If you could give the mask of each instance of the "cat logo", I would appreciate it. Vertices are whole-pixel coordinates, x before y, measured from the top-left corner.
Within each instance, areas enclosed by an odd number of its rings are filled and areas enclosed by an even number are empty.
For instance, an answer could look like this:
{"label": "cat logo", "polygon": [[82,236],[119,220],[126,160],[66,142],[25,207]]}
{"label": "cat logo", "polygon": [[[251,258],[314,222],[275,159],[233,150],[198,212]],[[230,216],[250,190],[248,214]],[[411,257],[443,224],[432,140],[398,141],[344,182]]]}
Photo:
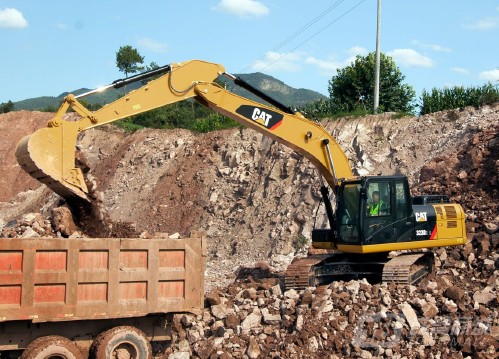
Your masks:
{"label": "cat logo", "polygon": [[265,126],[266,128],[272,118],[272,115],[265,112],[259,108],[255,107],[253,111],[252,118],[255,121],[259,122]]}
{"label": "cat logo", "polygon": [[426,222],[427,220],[427,212],[415,212],[415,216],[416,222]]}
{"label": "cat logo", "polygon": [[283,114],[274,111],[269,109],[255,106],[246,105],[242,105],[236,109],[236,113],[244,117],[249,120],[251,120],[268,129],[273,130],[279,126],[282,122],[283,118]]}

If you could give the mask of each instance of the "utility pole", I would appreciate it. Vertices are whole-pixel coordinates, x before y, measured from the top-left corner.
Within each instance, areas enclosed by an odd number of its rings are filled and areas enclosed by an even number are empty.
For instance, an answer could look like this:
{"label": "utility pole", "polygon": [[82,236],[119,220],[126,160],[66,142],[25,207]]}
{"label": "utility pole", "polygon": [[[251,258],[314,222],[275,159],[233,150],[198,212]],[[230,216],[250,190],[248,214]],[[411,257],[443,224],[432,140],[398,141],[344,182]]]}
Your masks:
{"label": "utility pole", "polygon": [[380,71],[380,33],[381,11],[381,0],[377,0],[377,26],[376,41],[375,74],[374,97],[374,113],[378,113],[379,103],[379,93]]}

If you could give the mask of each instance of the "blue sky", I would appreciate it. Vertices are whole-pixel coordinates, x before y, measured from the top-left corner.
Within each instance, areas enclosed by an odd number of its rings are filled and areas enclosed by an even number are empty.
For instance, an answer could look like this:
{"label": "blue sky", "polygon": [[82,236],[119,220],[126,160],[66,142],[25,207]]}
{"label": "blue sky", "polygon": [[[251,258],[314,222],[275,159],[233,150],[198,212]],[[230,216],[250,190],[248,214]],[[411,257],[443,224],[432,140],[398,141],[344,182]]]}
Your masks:
{"label": "blue sky", "polygon": [[[115,55],[120,46],[129,45],[136,47],[147,63],[154,61],[160,65],[197,58],[223,64],[230,73],[252,72],[259,71],[269,74],[296,88],[308,88],[326,94],[329,80],[339,67],[344,67],[358,54],[364,54],[375,49],[376,13],[377,0],[316,0],[312,1],[278,0],[132,1],[125,0],[51,1],[32,0],[0,1],[1,77],[0,102],[13,101],[44,95],[53,96],[82,87],[95,88],[123,77],[115,66]],[[381,50],[393,57],[406,78],[406,82],[414,87],[419,95],[422,89],[459,85],[480,85],[489,81],[499,84],[499,1],[437,0],[382,0]]]}

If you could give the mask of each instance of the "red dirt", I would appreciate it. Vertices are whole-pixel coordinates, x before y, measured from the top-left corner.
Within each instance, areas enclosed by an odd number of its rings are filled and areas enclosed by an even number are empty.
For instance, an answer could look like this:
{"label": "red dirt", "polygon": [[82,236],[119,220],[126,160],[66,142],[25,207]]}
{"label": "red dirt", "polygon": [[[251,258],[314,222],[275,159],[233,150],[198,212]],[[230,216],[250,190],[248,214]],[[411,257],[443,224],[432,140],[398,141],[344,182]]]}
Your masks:
{"label": "red dirt", "polygon": [[53,113],[36,112],[26,111],[17,111],[4,114],[0,114],[0,132],[3,138],[0,142],[0,152],[2,155],[0,158],[0,169],[2,169],[0,179],[0,202],[4,202],[8,201],[18,193],[39,188],[40,184],[21,169],[16,160],[15,155],[15,150],[17,142],[25,136],[34,132],[35,130],[46,126],[47,122],[53,117]]}

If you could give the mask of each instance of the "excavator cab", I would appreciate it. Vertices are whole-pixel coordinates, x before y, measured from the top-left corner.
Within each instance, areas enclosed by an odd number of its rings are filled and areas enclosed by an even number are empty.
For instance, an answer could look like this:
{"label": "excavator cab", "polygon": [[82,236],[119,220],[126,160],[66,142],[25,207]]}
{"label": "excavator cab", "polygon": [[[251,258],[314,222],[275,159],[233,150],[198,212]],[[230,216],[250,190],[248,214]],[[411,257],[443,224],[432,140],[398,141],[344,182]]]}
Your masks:
{"label": "excavator cab", "polygon": [[403,176],[367,176],[344,181],[337,187],[336,208],[336,213],[331,215],[331,229],[323,229],[315,230],[312,234],[312,243],[315,248],[328,249],[334,249],[348,253],[377,253],[411,249],[426,248],[449,245],[460,245],[466,243],[466,234],[464,222],[465,215],[461,206],[449,202],[448,196],[436,195],[430,195],[411,197],[407,177]]}
{"label": "excavator cab", "polygon": [[342,182],[338,190],[336,221],[338,246],[355,246],[382,244],[410,240],[413,235],[414,230],[411,200],[407,178],[403,176],[372,176],[359,178],[358,180]]}

